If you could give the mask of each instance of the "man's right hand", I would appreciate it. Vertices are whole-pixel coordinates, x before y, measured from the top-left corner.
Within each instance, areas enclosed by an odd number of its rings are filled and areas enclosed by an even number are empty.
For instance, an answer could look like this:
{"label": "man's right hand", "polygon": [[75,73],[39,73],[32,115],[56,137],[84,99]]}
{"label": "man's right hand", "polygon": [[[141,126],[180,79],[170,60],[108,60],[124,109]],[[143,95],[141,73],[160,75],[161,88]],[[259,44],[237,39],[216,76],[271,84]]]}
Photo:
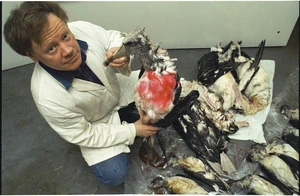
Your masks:
{"label": "man's right hand", "polygon": [[143,137],[147,137],[153,135],[160,129],[159,127],[155,127],[151,125],[147,125],[142,123],[142,119],[137,120],[139,121],[134,122],[134,123],[136,130],[136,136]]}

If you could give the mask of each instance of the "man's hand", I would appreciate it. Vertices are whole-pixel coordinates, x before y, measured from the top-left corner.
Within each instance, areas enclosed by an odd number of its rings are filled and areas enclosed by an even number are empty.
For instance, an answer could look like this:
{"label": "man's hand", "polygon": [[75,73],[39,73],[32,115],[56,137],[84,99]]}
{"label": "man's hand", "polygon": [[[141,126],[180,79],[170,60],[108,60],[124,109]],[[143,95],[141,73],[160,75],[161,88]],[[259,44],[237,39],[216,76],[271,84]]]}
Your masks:
{"label": "man's hand", "polygon": [[142,123],[142,119],[140,119],[134,123],[136,130],[136,136],[143,137],[147,137],[153,135],[160,129],[159,127],[155,127],[151,125],[147,125]]}
{"label": "man's hand", "polygon": [[114,48],[110,48],[106,53],[106,56],[110,66],[116,67],[119,68],[127,67],[129,63],[130,59],[130,57],[125,54],[123,55],[126,55],[115,59],[113,59],[113,57],[117,52],[119,49],[119,47],[112,47]]}

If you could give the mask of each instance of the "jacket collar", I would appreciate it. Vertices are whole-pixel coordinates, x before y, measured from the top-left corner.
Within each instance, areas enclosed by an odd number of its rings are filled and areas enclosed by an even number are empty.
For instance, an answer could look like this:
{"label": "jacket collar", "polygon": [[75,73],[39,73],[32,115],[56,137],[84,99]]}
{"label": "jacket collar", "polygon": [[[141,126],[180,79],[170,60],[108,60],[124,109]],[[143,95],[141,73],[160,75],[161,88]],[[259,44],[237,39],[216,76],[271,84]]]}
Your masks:
{"label": "jacket collar", "polygon": [[[62,71],[56,70],[47,66],[41,62],[39,61],[40,66],[44,69],[58,81],[67,89],[65,90],[69,90],[73,81],[74,77],[78,75],[79,74],[78,70],[72,71]],[[77,40],[81,50],[81,54],[82,62],[80,66],[81,67],[85,65],[86,58],[86,54],[85,54],[88,48],[88,44],[84,41],[80,40]]]}

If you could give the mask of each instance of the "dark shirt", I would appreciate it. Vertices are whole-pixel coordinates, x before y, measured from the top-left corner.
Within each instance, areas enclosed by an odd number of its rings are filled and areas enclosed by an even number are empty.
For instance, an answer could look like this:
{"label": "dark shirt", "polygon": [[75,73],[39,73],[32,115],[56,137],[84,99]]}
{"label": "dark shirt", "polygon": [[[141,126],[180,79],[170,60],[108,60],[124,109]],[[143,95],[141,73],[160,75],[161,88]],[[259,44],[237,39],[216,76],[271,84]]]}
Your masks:
{"label": "dark shirt", "polygon": [[88,48],[88,44],[84,41],[78,40],[77,41],[80,47],[81,51],[82,62],[80,66],[77,70],[71,71],[62,71],[56,70],[47,66],[41,62],[38,63],[50,74],[63,85],[66,89],[67,90],[70,88],[74,78],[78,78],[84,80],[93,82],[98,84],[103,85],[103,84],[100,79],[96,76],[86,63],[86,54],[85,54]]}

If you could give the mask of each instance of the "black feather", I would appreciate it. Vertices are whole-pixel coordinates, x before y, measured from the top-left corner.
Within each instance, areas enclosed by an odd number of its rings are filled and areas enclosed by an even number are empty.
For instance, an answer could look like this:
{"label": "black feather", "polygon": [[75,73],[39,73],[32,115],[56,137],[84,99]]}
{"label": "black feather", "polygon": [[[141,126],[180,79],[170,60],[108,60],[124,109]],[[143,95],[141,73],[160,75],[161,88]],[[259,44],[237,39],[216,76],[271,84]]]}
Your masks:
{"label": "black feather", "polygon": [[254,69],[254,72],[250,79],[249,79],[244,87],[241,91],[244,95],[244,93],[245,91],[252,80],[258,71],[260,67],[259,64],[261,60],[263,53],[265,45],[265,40],[262,40],[260,44],[260,47],[258,51],[252,64],[250,65],[249,69]]}
{"label": "black feather", "polygon": [[299,129],[299,120],[295,120],[291,119],[289,120],[289,124],[293,126],[294,128]]}
{"label": "black feather", "polygon": [[218,52],[214,51],[211,52],[206,54],[198,61],[198,66],[199,70],[198,75],[198,81],[202,84],[206,86],[208,86],[212,84],[220,77],[230,71],[234,70],[234,60],[232,59],[228,61],[223,63],[219,63],[218,56]]}
{"label": "black feather", "polygon": [[[282,139],[288,143],[299,153],[299,134],[298,136],[293,133],[294,132],[289,132],[286,130],[284,130],[282,135]],[[299,133],[299,130],[298,131]]]}
{"label": "black feather", "polygon": [[199,96],[199,92],[195,90],[193,90],[185,97],[183,99],[178,101],[177,103],[173,108],[165,117],[165,118],[160,120],[153,125],[155,126],[165,128],[169,126],[180,117],[185,114],[188,109],[193,105],[195,101]]}

